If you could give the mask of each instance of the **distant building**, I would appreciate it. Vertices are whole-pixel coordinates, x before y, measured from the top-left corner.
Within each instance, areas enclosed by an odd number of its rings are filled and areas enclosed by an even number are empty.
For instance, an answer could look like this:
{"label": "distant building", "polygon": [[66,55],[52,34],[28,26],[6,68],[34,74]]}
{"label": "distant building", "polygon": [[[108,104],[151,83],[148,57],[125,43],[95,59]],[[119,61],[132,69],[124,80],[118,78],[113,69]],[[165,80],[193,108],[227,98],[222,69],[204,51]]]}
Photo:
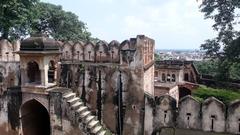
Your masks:
{"label": "distant building", "polygon": [[199,74],[192,61],[169,60],[163,60],[165,61],[156,61],[155,64],[155,71],[154,76],[155,84],[155,96],[160,96],[165,94],[169,94],[178,101],[181,98],[187,95],[191,95],[191,91],[198,86],[197,83],[199,78]]}

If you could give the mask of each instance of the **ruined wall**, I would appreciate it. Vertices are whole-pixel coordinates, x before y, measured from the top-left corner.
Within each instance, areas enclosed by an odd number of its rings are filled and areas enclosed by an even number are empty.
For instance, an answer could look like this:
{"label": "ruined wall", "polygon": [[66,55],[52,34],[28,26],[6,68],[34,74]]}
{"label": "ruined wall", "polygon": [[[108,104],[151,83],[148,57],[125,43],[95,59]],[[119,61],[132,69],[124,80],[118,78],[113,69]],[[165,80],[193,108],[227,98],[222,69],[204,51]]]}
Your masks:
{"label": "ruined wall", "polygon": [[154,77],[153,79],[154,73],[154,66],[151,66],[151,67],[147,69],[144,73],[144,87],[145,93],[147,93],[151,95],[154,95]]}
{"label": "ruined wall", "polygon": [[[65,103],[64,105],[63,93],[71,91],[61,88],[54,88],[56,89],[50,91],[49,94],[42,94],[22,93],[20,87],[16,88],[12,88],[8,91],[3,93],[5,94],[0,97],[0,134],[3,135],[16,135],[23,134],[22,127],[21,128],[23,118],[28,118],[26,117],[31,115],[29,114],[21,114],[22,112],[23,106],[30,101],[30,102],[34,100],[40,103],[47,111],[50,117],[51,135],[61,135],[59,134],[66,135],[70,134],[73,135],[85,135],[87,131],[88,130],[83,130],[80,125],[73,125],[77,123],[73,123],[78,120],[77,119],[73,119],[66,114],[72,111],[71,108],[69,111],[69,105]],[[32,125],[35,121],[31,121]],[[30,109],[31,111],[31,108],[23,108],[26,109]],[[39,116],[40,117],[44,119],[46,119],[46,118]],[[75,114],[71,114],[74,115],[75,117]]]}
{"label": "ruined wall", "polygon": [[[60,50],[62,51],[61,62],[60,77],[59,82],[60,86],[71,88],[76,92],[83,102],[89,107],[91,111],[97,118],[100,121],[109,129],[114,133],[131,134],[140,134],[144,132],[143,124],[144,122],[144,91],[153,91],[153,81],[154,69],[153,65],[154,55],[153,51],[154,49],[154,41],[151,39],[141,35],[124,41],[120,45],[116,40],[109,43],[102,41],[95,44],[89,42],[85,43],[81,42],[74,43],[68,42],[63,45]],[[144,61],[143,57],[146,57],[148,61]],[[144,52],[146,47],[148,48],[147,52]],[[145,74],[145,80],[143,79]]]}
{"label": "ruined wall", "polygon": [[[192,130],[200,130],[206,132],[226,133],[235,134],[240,134],[239,125],[239,116],[240,104],[239,100],[236,101],[227,106],[215,98],[211,97],[207,99],[201,103],[192,97],[191,96],[187,96],[183,98],[179,101],[179,107],[176,106],[176,101],[168,95],[164,95],[157,98],[154,98],[150,96],[145,96],[145,109],[150,109],[147,111],[145,111],[145,127],[144,125],[145,134],[148,135],[158,132],[166,128],[172,128]],[[151,117],[151,113],[153,113],[153,118]]]}
{"label": "ruined wall", "polygon": [[20,41],[16,41],[12,43],[11,43],[7,40],[3,39],[1,40],[0,41],[0,61],[7,61],[5,62],[14,61],[19,61],[20,59],[19,60],[19,55],[14,52],[19,51],[20,47]]}
{"label": "ruined wall", "polygon": [[5,40],[0,40],[0,95],[3,94],[4,91],[7,91],[7,88],[10,87],[19,86],[20,84],[20,76],[19,59],[19,55],[14,52],[18,51],[20,48],[20,42],[18,41],[11,43],[9,41]]}

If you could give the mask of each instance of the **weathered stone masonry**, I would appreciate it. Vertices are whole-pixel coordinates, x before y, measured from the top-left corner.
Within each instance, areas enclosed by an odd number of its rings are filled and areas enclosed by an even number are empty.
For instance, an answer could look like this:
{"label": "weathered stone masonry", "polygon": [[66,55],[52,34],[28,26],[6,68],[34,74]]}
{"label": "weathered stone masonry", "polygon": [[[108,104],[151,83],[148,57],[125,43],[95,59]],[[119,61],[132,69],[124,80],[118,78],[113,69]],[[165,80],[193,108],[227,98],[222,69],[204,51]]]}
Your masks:
{"label": "weathered stone masonry", "polygon": [[[145,134],[149,134],[155,133],[162,130],[161,129],[170,127],[175,128],[185,129],[198,130],[202,130],[208,132],[217,132],[221,133],[225,132],[233,134],[240,134],[239,123],[240,114],[239,111],[240,109],[239,100],[235,101],[228,105],[223,104],[222,102],[212,96],[201,103],[192,97],[191,96],[187,96],[183,98],[179,101],[179,105],[177,109],[176,104],[176,100],[168,95],[164,95],[156,98],[153,98],[149,96],[146,96],[146,100],[145,107],[149,111],[145,111],[145,119],[149,120],[145,122]],[[148,125],[154,125],[150,127]]]}
{"label": "weathered stone masonry", "polygon": [[[202,130],[208,132],[226,132],[234,134],[240,134],[240,104],[239,100],[227,105],[214,98],[210,98],[201,103],[189,96],[184,97],[178,102],[169,95],[154,97],[154,40],[142,35],[126,40],[121,43],[114,41],[108,43],[101,41],[95,44],[88,42],[87,43],[79,42],[75,43],[71,42],[61,43],[45,37],[31,37],[23,42],[19,53],[21,57],[20,63],[16,61],[15,68],[20,67],[15,74],[14,84],[4,88],[3,93],[0,98],[0,134],[14,134],[38,133],[56,135],[73,135],[77,134],[84,135],[102,135],[111,134],[134,135],[149,135],[154,134],[167,127],[197,130]],[[10,74],[7,70],[6,75]],[[5,53],[6,56],[11,53]],[[12,62],[6,61],[7,64]],[[7,81],[7,85],[11,82]]]}
{"label": "weathered stone masonry", "polygon": [[[113,133],[132,134],[143,134],[144,110],[144,92],[152,94],[154,93],[152,76],[154,72],[153,63],[154,65],[154,57],[153,53],[154,45],[154,41],[144,36],[136,36],[138,37],[123,41],[120,45],[117,41],[113,41],[108,44],[104,42],[99,42],[95,45],[91,43],[85,43],[79,42],[74,44],[68,43],[63,44],[61,48],[62,55],[61,58],[62,71],[65,70],[61,75],[60,81],[60,85],[71,87],[80,96],[87,106],[91,108],[92,112],[98,116],[98,119],[102,121]],[[144,91],[149,89],[151,91]]]}

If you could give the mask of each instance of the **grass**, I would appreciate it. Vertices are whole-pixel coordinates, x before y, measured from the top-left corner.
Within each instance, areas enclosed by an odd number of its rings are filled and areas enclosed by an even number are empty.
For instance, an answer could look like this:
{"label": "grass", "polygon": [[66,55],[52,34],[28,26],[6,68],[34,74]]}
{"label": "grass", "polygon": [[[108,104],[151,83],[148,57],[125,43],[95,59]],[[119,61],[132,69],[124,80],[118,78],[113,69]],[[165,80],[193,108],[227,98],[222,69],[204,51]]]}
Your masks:
{"label": "grass", "polygon": [[193,93],[193,95],[197,100],[202,101],[212,96],[227,104],[237,99],[240,99],[240,92],[235,92],[231,90],[223,89],[217,89],[204,86],[200,86],[200,87],[196,89]]}

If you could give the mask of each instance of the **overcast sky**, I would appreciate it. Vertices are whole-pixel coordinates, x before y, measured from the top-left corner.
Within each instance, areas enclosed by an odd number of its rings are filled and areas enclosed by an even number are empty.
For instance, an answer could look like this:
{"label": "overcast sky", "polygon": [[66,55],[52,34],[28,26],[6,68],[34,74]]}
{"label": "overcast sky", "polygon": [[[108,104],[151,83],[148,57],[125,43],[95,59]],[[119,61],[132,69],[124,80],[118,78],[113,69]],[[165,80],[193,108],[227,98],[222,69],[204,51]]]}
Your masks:
{"label": "overcast sky", "polygon": [[129,38],[134,37],[139,34],[143,34],[155,40],[156,48],[159,49],[199,49],[199,47],[206,39],[214,37],[214,33],[212,29],[212,22],[209,20],[204,20],[204,15],[200,12],[198,6],[200,5],[194,0],[42,0],[43,2],[47,2],[59,5],[62,5],[63,9],[74,13],[78,15],[80,20],[86,23],[89,30],[92,34],[94,36],[109,42],[114,39],[120,42],[124,40]]}

